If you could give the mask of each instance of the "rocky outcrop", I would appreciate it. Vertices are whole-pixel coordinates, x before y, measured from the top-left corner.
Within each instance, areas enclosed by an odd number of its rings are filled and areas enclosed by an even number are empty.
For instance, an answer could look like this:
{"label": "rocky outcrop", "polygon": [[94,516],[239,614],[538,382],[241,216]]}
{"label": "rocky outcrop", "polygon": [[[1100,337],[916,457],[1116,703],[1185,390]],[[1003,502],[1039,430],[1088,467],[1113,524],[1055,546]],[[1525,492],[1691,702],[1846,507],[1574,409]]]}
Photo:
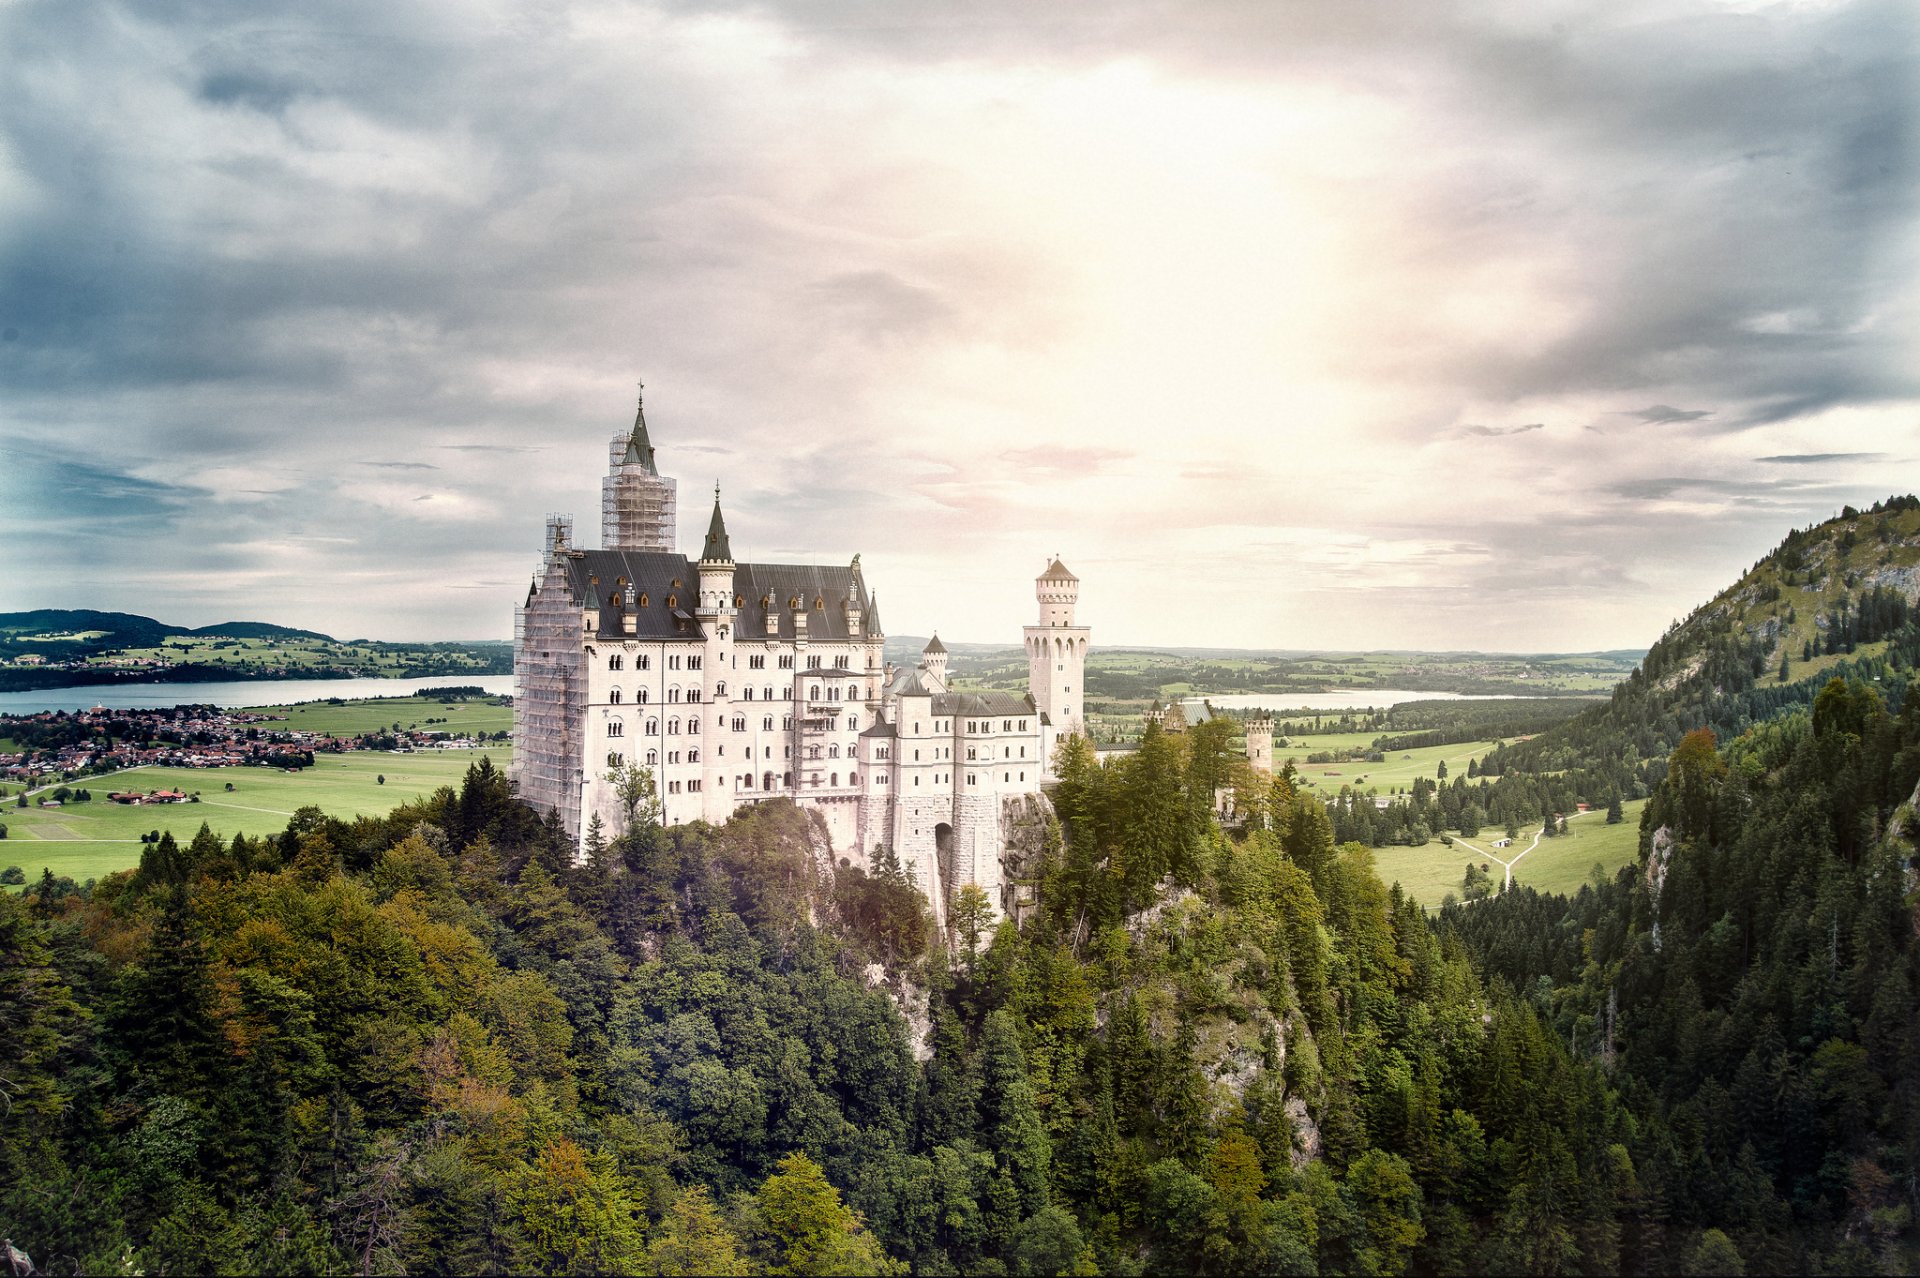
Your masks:
{"label": "rocky outcrop", "polygon": [[1659,900],[1675,847],[1675,839],[1669,826],[1663,824],[1653,832],[1645,874],[1650,901],[1650,913],[1652,918],[1651,937],[1653,947],[1657,952],[1661,946]]}

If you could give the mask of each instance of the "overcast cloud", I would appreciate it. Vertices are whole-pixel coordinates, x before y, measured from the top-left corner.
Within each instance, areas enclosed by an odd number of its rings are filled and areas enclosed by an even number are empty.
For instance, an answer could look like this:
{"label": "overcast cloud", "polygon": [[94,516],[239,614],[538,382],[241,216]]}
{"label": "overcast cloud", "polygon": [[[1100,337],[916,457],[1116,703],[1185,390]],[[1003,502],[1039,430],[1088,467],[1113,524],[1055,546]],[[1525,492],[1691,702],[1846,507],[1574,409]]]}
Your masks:
{"label": "overcast cloud", "polygon": [[1644,645],[1794,527],[1917,485],[1915,8],[1887,3],[1234,2],[1043,7],[992,0],[931,14],[894,3],[108,3],[13,0],[0,13],[0,607],[117,607],[192,624],[239,618],[390,638],[505,637],[550,511],[572,511],[591,542],[608,437],[629,423],[640,376],[661,465],[681,480],[683,547],[696,544],[717,479],[741,556],[864,562],[895,631],[1015,641],[1046,556],[1059,552],[1083,579],[1083,614],[1110,643],[1564,649]]}

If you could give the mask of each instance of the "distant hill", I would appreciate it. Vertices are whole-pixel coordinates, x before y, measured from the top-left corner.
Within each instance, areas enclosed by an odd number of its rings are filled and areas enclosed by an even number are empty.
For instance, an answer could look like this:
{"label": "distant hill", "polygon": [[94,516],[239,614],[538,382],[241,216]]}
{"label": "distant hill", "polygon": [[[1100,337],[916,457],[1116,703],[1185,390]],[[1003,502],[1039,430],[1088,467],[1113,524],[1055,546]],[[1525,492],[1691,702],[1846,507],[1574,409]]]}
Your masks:
{"label": "distant hill", "polygon": [[1863,512],[1849,507],[1834,519],[1793,532],[1725,589],[1669,629],[1607,701],[1547,733],[1491,755],[1483,771],[1541,772],[1583,768],[1614,772],[1622,793],[1649,788],[1684,733],[1707,726],[1724,740],[1785,709],[1810,703],[1821,687],[1836,674],[1878,684],[1889,702],[1902,696],[1920,659],[1920,497],[1889,497]]}
{"label": "distant hill", "polygon": [[251,622],[228,622],[199,628],[185,632],[189,635],[240,638],[308,639],[324,642],[336,642],[332,636],[317,632],[280,626],[269,623]]}
{"label": "distant hill", "polygon": [[16,641],[102,631],[98,645],[112,647],[148,646],[175,635],[244,638],[294,638],[333,642],[330,635],[259,622],[228,622],[197,628],[170,625],[142,615],[90,610],[45,609],[0,614],[0,633]]}

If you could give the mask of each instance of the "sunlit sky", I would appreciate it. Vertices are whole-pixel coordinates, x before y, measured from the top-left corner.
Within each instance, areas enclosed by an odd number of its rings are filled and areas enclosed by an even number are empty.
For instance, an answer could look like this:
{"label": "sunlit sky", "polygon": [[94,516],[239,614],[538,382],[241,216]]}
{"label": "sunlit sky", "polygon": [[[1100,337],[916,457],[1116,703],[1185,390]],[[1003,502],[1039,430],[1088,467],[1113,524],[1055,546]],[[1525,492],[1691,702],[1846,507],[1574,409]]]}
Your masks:
{"label": "sunlit sky", "polygon": [[373,638],[503,638],[537,559],[545,514],[570,510],[592,544],[608,437],[631,423],[638,378],[662,469],[680,479],[682,548],[697,548],[717,480],[740,558],[864,564],[891,632],[1017,643],[1036,575],[1056,552],[1083,578],[1081,617],[1109,644],[1573,650],[1643,646],[1796,527],[1920,484],[1915,105],[1920,41],[1910,3],[1601,2],[969,3],[108,3],[0,0],[0,608],[108,607],[192,625],[247,618]]}

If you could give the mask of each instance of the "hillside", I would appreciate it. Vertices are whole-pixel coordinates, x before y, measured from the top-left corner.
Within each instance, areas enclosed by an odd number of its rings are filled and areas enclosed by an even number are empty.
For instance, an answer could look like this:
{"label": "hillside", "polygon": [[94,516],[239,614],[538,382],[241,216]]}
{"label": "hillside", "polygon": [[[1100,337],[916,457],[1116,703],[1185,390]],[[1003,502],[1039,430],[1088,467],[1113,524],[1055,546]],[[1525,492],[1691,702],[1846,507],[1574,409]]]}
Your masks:
{"label": "hillside", "polygon": [[1496,752],[1482,769],[1496,774],[1572,772],[1581,797],[1603,802],[1608,791],[1644,795],[1664,771],[1666,757],[1688,731],[1705,726],[1725,741],[1786,709],[1808,705],[1828,679],[1840,675],[1878,684],[1889,702],[1898,702],[1920,657],[1920,500],[1903,495],[1792,533],[1731,585],[1668,630],[1604,703],[1533,739]]}
{"label": "hillside", "polygon": [[339,678],[361,676],[423,677],[452,674],[499,674],[511,672],[511,649],[506,643],[386,643],[360,639],[341,641],[323,633],[255,621],[232,621],[196,628],[173,625],[143,615],[89,610],[45,609],[0,614],[0,691],[125,682],[188,682],[291,678]]}

